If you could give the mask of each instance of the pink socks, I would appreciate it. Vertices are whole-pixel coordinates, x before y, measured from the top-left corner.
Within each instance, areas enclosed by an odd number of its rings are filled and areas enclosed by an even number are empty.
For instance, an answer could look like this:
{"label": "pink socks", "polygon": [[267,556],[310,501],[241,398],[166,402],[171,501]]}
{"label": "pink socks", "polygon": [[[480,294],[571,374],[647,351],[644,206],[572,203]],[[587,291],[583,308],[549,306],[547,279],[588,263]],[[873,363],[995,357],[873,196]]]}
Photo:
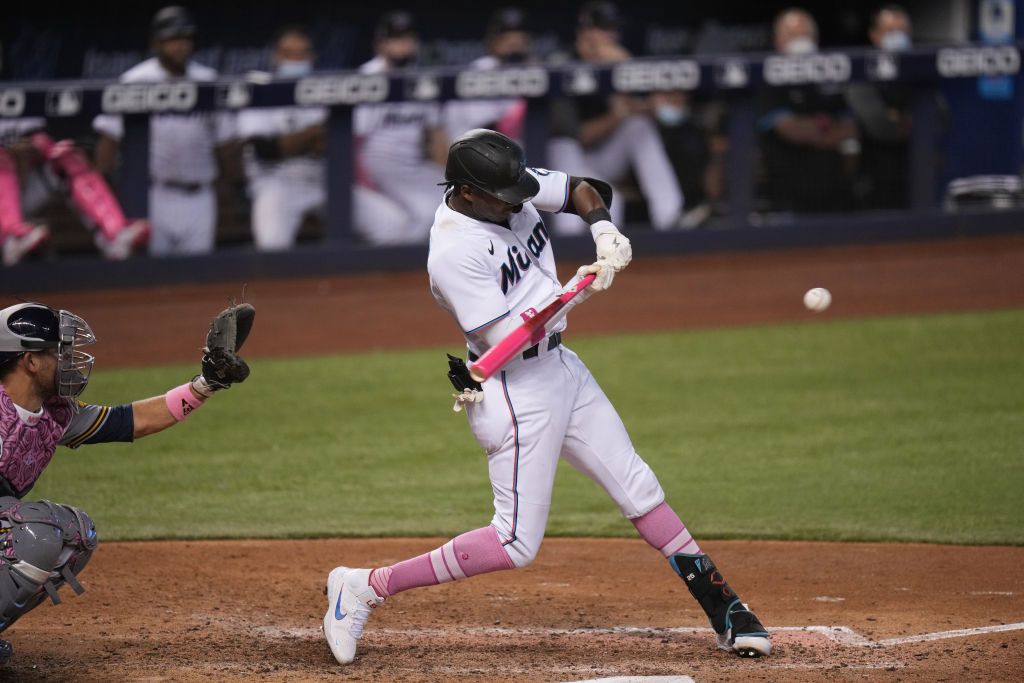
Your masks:
{"label": "pink socks", "polygon": [[631,520],[642,538],[650,545],[658,550],[666,557],[682,552],[690,554],[700,554],[701,550],[678,516],[665,501],[643,516]]}

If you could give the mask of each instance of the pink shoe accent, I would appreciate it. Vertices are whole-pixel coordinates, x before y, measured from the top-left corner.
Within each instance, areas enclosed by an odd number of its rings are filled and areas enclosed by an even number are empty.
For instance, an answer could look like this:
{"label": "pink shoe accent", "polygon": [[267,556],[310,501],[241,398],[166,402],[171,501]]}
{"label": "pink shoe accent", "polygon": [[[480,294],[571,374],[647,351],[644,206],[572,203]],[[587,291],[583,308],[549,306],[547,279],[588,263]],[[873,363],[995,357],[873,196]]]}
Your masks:
{"label": "pink shoe accent", "polygon": [[653,547],[659,550],[666,558],[681,552],[696,554],[702,552],[678,516],[666,502],[664,502],[643,516],[631,520],[641,537]]}
{"label": "pink shoe accent", "polygon": [[27,233],[32,228],[24,223],[20,199],[20,191],[15,163],[8,151],[0,147],[0,235],[20,237]]}
{"label": "pink shoe accent", "polygon": [[370,583],[381,597],[387,597],[411,588],[440,584],[485,573],[514,568],[514,564],[502,545],[497,532],[493,527],[489,526],[462,534],[439,548],[391,566],[372,570],[370,577]]}

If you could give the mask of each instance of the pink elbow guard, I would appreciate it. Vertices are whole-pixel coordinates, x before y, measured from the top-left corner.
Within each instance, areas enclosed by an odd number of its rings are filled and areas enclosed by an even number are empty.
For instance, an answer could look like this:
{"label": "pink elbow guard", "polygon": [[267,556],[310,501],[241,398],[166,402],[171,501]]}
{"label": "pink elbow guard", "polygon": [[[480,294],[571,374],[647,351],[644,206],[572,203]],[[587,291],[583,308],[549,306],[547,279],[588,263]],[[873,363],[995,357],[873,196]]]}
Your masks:
{"label": "pink elbow guard", "polygon": [[165,399],[167,407],[172,416],[179,422],[183,420],[204,403],[204,399],[197,398],[191,389],[191,381],[170,390],[165,394]]}

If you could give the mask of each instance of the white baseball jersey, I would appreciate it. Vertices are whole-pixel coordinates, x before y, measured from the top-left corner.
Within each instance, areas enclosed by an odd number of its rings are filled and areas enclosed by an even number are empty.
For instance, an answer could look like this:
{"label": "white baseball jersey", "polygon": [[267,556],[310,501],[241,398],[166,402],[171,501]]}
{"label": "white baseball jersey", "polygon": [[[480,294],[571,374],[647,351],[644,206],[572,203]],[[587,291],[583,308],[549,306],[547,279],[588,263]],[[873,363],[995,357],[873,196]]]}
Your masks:
{"label": "white baseball jersey", "polygon": [[[472,434],[487,454],[495,511],[491,522],[514,565],[523,567],[534,559],[544,536],[557,464],[560,457],[601,486],[628,519],[643,516],[663,502],[665,494],[651,468],[638,456],[616,411],[578,355],[558,343],[565,319],[550,328],[551,336],[483,383],[484,401],[465,405]],[[549,303],[562,291],[546,229],[536,210],[563,211],[569,198],[569,178],[565,173],[530,169],[540,184],[540,192],[503,226],[475,220],[450,208],[445,201],[437,210],[431,236],[428,268],[433,296],[455,318],[473,353],[485,352],[481,331],[509,316],[516,318],[529,309]]]}
{"label": "white baseball jersey", "polygon": [[[160,114],[151,117],[150,140],[150,174],[153,182],[210,183],[217,177],[218,167],[214,151],[217,146],[235,137],[235,116],[228,112],[196,112],[188,115]],[[166,82],[174,79],[154,57],[137,65],[123,74],[119,79],[123,82]],[[94,129],[118,141],[123,137],[123,118],[119,115],[99,115],[94,121]],[[185,79],[195,81],[211,81],[216,79],[218,73],[213,69],[190,61],[187,67]]]}
{"label": "white baseball jersey", "polygon": [[[540,184],[540,192],[517,213],[511,214],[508,227],[476,220],[452,209],[444,201],[438,209],[430,236],[428,264],[432,292],[438,303],[456,319],[474,353],[481,354],[487,349],[477,333],[507,316],[515,320],[530,309],[550,302],[561,292],[562,286],[558,279],[548,233],[537,209],[559,213],[566,207],[569,195],[569,176],[560,172],[541,169],[528,169]],[[563,320],[552,332],[564,330]]]}
{"label": "white baseball jersey", "polygon": [[[325,122],[327,118],[327,109],[318,107],[283,107],[279,108],[254,108],[241,111],[237,118],[237,134],[240,139],[245,140],[253,137],[266,136],[274,137],[284,134],[292,134]],[[274,161],[259,160],[247,147],[244,159],[247,176],[251,179],[263,178],[268,176],[285,177],[313,182],[323,182],[324,162],[322,156],[296,156]]]}
{"label": "white baseball jersey", "polygon": [[[522,100],[507,98],[504,99],[470,100],[464,101],[452,100],[447,103],[444,111],[445,129],[450,139],[455,139],[469,130],[484,127],[491,127],[522,105]],[[502,63],[495,57],[487,55],[470,62],[469,69],[488,70],[498,68]]]}
{"label": "white baseball jersey", "polygon": [[[364,157],[399,162],[419,161],[424,158],[425,140],[425,130],[441,126],[441,110],[439,104],[423,102],[397,102],[356,106],[354,113],[353,125],[355,136],[361,140],[361,153]],[[387,69],[386,61],[380,56],[360,66],[361,73],[380,73]]]}

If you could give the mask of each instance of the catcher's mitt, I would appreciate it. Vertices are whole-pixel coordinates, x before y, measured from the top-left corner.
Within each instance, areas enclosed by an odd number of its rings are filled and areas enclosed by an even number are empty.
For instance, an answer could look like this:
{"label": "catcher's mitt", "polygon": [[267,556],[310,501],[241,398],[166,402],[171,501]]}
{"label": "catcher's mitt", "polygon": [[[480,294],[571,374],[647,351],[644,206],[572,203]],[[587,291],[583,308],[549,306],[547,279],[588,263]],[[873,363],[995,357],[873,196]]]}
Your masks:
{"label": "catcher's mitt", "polygon": [[255,315],[254,306],[245,303],[230,306],[215,317],[212,322],[207,336],[202,359],[202,377],[212,391],[229,388],[232,384],[242,382],[250,375],[250,370],[246,362],[237,355],[251,330]]}

